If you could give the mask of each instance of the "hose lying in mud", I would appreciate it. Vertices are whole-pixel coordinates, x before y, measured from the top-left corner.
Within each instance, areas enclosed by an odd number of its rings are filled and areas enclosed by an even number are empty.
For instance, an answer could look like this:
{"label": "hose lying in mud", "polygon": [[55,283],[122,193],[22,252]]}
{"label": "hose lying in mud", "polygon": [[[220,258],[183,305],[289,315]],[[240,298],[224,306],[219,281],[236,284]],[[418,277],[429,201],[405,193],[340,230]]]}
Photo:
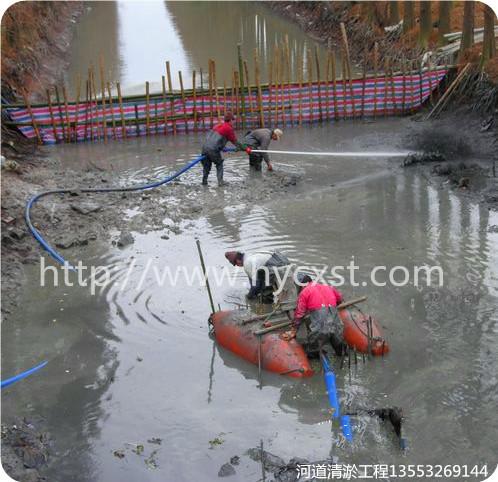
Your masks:
{"label": "hose lying in mud", "polygon": [[[184,173],[192,168],[204,159],[205,155],[200,155],[188,163],[179,170],[163,179],[159,180],[155,182],[136,186],[122,187],[74,189],[62,189],[46,191],[33,196],[27,203],[25,211],[25,221],[31,233],[43,248],[57,261],[63,265],[68,265],[69,269],[76,270],[73,266],[69,265],[68,261],[49,244],[41,234],[34,226],[31,220],[31,210],[37,201],[46,196],[54,194],[87,193],[102,193],[125,192],[142,191],[156,188],[172,181]],[[236,149],[225,149],[225,151],[233,151]]]}
{"label": "hose lying in mud", "polygon": [[20,380],[25,378],[44,367],[44,366],[49,362],[45,361],[38,365],[19,374],[5,380],[1,381],[1,383],[0,388],[4,388],[15,383]]}

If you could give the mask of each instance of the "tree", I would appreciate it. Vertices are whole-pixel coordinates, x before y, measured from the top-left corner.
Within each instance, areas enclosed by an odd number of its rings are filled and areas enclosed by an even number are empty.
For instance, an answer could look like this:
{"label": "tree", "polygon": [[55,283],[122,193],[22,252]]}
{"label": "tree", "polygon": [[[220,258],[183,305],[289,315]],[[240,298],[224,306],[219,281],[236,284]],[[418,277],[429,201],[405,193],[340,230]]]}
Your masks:
{"label": "tree", "polygon": [[438,39],[439,45],[443,45],[447,42],[444,35],[450,32],[450,14],[452,5],[451,1],[441,0],[443,1],[439,1],[439,11],[438,34]]}
{"label": "tree", "polygon": [[461,57],[466,50],[472,47],[474,39],[474,20],[475,4],[473,0],[469,0],[464,2],[464,11],[462,31],[462,35],[460,49],[460,55]]}
{"label": "tree", "polygon": [[400,20],[398,1],[394,0],[396,1],[389,1],[389,24],[392,25],[398,24]]}
{"label": "tree", "polygon": [[494,32],[495,16],[492,8],[487,5],[484,5],[484,27],[483,50],[483,61],[486,61],[492,58],[496,55],[496,41]]}
{"label": "tree", "polygon": [[403,32],[405,33],[414,28],[415,23],[414,22],[414,2],[412,1],[405,1],[403,5],[404,6],[403,23]]}
{"label": "tree", "polygon": [[430,36],[432,32],[431,6],[431,1],[420,1],[420,24],[419,45],[424,48],[427,48],[429,41]]}

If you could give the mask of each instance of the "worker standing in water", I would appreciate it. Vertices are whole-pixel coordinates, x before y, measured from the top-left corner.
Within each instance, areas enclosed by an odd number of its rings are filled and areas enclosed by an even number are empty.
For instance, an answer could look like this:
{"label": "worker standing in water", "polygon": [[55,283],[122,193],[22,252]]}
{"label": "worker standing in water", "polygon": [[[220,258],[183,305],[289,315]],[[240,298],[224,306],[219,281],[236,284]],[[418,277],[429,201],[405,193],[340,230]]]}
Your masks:
{"label": "worker standing in water", "polygon": [[[260,294],[262,303],[273,303],[274,299],[273,293],[279,289],[278,285],[278,281],[275,270],[286,267],[291,264],[289,260],[285,255],[277,251],[264,251],[247,254],[235,251],[230,251],[225,253],[226,259],[234,266],[243,267],[249,279],[251,287],[247,295],[248,300],[256,299]],[[283,280],[283,275],[279,277]]]}
{"label": "worker standing in water", "polygon": [[207,186],[208,182],[208,177],[213,163],[215,164],[217,172],[218,185],[223,187],[226,183],[223,179],[223,164],[224,160],[221,154],[228,141],[236,146],[239,150],[245,150],[245,146],[238,142],[237,138],[231,123],[234,118],[232,112],[227,112],[224,117],[224,122],[217,125],[209,132],[202,147],[202,154],[206,157],[202,160],[203,172],[202,184]]}
{"label": "worker standing in water", "polygon": [[260,172],[262,168],[262,161],[264,160],[269,171],[273,170],[271,162],[268,153],[258,153],[252,152],[253,149],[258,150],[268,150],[271,140],[279,141],[283,134],[282,130],[278,129],[259,128],[248,132],[244,138],[244,143],[246,146],[246,151],[249,155],[249,160],[250,168]]}
{"label": "worker standing in water", "polygon": [[312,343],[318,342],[318,347],[321,350],[323,344],[330,341],[337,355],[342,355],[345,345],[343,335],[343,325],[336,308],[343,300],[342,294],[335,288],[326,284],[320,284],[312,281],[311,277],[304,274],[298,275],[300,290],[298,297],[291,330],[286,332],[281,335],[283,339],[288,341],[296,337],[296,334],[303,319],[307,315],[310,319],[309,330],[310,328],[309,342]]}

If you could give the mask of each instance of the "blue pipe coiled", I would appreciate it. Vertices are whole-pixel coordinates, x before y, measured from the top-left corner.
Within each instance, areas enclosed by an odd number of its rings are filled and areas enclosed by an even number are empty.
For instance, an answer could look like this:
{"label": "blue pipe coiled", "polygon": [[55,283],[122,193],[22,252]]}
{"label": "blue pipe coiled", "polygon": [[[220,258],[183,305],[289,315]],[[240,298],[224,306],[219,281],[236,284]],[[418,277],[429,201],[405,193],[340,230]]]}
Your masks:
{"label": "blue pipe coiled", "polygon": [[[122,192],[142,191],[156,188],[160,186],[168,183],[175,179],[202,161],[206,156],[200,155],[185,165],[178,171],[161,180],[151,183],[142,185],[126,187],[117,187],[86,189],[63,189],[46,191],[38,194],[29,199],[26,205],[25,212],[25,220],[29,230],[45,251],[46,251],[57,261],[63,265],[67,265],[71,270],[75,270],[73,266],[69,265],[68,261],[49,244],[38,230],[34,226],[31,220],[31,210],[35,203],[44,197],[54,194],[68,194],[75,191],[83,193],[99,193]],[[225,149],[225,151],[235,151],[235,149]]]}

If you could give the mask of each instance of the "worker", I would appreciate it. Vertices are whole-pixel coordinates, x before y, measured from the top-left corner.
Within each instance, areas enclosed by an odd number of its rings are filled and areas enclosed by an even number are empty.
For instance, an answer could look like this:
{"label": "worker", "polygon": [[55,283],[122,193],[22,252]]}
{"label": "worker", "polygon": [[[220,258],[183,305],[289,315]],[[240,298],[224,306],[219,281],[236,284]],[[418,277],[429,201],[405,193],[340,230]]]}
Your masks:
{"label": "worker", "polygon": [[208,134],[202,148],[202,154],[206,157],[202,160],[203,172],[202,184],[207,186],[208,182],[208,177],[213,163],[215,164],[217,172],[218,185],[222,186],[226,184],[223,179],[223,164],[224,160],[221,154],[228,141],[235,145],[240,150],[246,150],[246,147],[239,143],[231,123],[234,118],[232,112],[227,112],[224,117],[224,122],[216,125]]}
{"label": "worker", "polygon": [[249,162],[250,168],[260,172],[262,168],[262,160],[266,162],[268,170],[271,171],[273,170],[269,155],[268,153],[260,153],[252,152],[253,149],[258,150],[268,150],[271,140],[279,141],[283,134],[282,130],[278,129],[259,128],[248,132],[244,138],[244,143],[246,147],[246,151],[249,155]]}
{"label": "worker", "polygon": [[263,251],[250,254],[234,251],[229,251],[225,253],[226,259],[234,266],[243,267],[249,279],[251,287],[247,295],[247,299],[251,300],[261,296],[261,303],[273,303],[274,299],[274,292],[279,290],[278,282],[286,277],[282,273],[278,278],[275,271],[289,266],[290,262],[286,256],[277,251]]}
{"label": "worker", "polygon": [[330,341],[337,355],[342,355],[344,349],[343,326],[342,322],[339,317],[336,307],[343,301],[343,296],[339,291],[330,285],[313,282],[309,275],[301,274],[298,277],[300,289],[294,313],[293,321],[291,330],[282,334],[283,339],[289,341],[295,337],[298,330],[304,317],[309,316],[310,320],[309,329],[310,331],[308,339],[310,343],[318,342],[318,346],[320,350],[325,342]]}

